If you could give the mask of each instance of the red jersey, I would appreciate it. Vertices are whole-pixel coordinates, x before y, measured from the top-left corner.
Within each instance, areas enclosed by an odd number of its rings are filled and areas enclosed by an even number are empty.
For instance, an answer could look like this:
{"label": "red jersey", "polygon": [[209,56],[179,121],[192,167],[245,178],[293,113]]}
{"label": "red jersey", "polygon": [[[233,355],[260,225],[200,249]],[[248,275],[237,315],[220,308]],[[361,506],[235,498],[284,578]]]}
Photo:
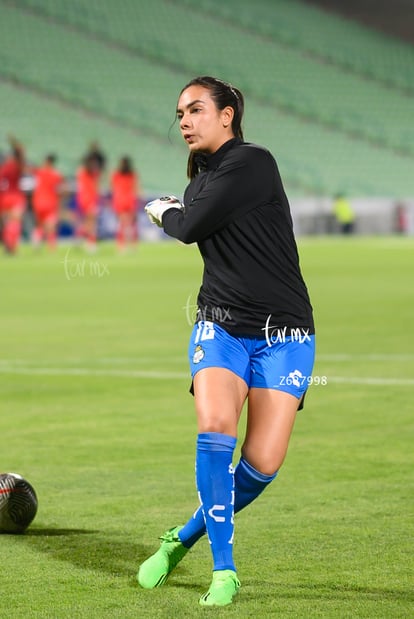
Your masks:
{"label": "red jersey", "polygon": [[85,168],[79,168],[77,175],[77,197],[78,203],[82,211],[87,212],[97,211],[97,209],[99,198],[99,177],[100,175],[98,170],[94,171],[89,171]]}
{"label": "red jersey", "polygon": [[6,159],[0,167],[0,208],[9,209],[18,206],[24,206],[25,200],[24,194],[20,188],[20,181],[23,171],[23,164],[15,159],[15,158],[11,157]]}
{"label": "red jersey", "polygon": [[51,166],[45,165],[35,171],[35,179],[36,183],[33,195],[33,207],[36,212],[50,212],[58,210],[59,202],[59,189],[63,180],[62,175]]}
{"label": "red jersey", "polygon": [[136,206],[137,194],[137,178],[135,172],[122,173],[116,170],[111,177],[112,195],[112,200],[114,209],[117,213],[134,210]]}

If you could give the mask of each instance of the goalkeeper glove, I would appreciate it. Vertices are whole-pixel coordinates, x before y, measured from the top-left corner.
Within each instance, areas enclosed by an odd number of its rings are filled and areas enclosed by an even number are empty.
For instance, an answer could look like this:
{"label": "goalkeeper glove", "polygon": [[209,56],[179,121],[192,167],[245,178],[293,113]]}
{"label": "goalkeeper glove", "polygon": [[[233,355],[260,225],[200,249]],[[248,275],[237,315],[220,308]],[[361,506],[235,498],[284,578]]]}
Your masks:
{"label": "goalkeeper glove", "polygon": [[176,208],[183,211],[184,205],[174,196],[166,196],[161,198],[154,200],[146,204],[144,208],[151,222],[154,223],[160,227],[162,226],[162,218],[164,213],[171,208]]}

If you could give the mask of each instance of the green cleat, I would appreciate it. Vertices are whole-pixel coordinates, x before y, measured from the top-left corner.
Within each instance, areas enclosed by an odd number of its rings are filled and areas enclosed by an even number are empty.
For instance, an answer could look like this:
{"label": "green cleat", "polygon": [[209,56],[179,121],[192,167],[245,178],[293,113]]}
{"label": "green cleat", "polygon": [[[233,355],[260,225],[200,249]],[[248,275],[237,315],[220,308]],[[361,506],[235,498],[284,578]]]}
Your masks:
{"label": "green cleat", "polygon": [[224,606],[232,603],[233,598],[241,586],[236,574],[233,570],[223,570],[219,571],[213,571],[213,575],[212,582],[208,591],[199,600],[200,605],[205,606]]}
{"label": "green cleat", "polygon": [[178,531],[183,527],[177,526],[167,531],[160,537],[161,541],[160,549],[141,564],[137,575],[137,579],[140,585],[146,589],[152,589],[163,585],[170,573],[187,553],[189,549],[182,544],[178,537]]}

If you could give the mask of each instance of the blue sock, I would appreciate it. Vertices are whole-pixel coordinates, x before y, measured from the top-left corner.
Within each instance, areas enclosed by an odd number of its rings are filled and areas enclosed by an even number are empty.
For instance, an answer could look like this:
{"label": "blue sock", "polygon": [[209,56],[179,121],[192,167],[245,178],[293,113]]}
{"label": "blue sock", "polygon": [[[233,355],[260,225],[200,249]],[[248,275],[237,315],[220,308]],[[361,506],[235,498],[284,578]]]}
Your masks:
{"label": "blue sock", "polygon": [[[272,475],[264,475],[252,467],[242,456],[238,464],[235,469],[234,479],[235,483],[235,499],[234,512],[236,513],[245,507],[261,494],[266,487],[277,476],[278,472]],[[191,548],[206,531],[205,523],[202,509],[200,506],[193,516],[179,532],[179,537],[185,547]]]}
{"label": "blue sock", "polygon": [[236,443],[236,438],[221,433],[210,432],[198,434],[197,442],[196,467],[196,481],[203,514],[213,557],[213,570],[235,570],[233,558],[234,508],[234,471],[232,463],[233,454]]}
{"label": "blue sock", "polygon": [[235,513],[236,513],[248,505],[261,494],[266,487],[274,480],[278,473],[278,471],[271,475],[266,475],[258,471],[245,460],[242,456],[235,470]]}

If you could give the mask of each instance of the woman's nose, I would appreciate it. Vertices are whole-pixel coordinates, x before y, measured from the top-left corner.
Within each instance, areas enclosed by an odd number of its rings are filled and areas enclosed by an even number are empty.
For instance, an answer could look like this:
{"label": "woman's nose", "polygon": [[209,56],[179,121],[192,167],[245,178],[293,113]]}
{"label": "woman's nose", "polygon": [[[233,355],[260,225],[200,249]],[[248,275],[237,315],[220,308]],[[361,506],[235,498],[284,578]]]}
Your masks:
{"label": "woman's nose", "polygon": [[185,128],[189,126],[189,116],[184,114],[181,118],[180,121],[180,127],[181,129]]}

